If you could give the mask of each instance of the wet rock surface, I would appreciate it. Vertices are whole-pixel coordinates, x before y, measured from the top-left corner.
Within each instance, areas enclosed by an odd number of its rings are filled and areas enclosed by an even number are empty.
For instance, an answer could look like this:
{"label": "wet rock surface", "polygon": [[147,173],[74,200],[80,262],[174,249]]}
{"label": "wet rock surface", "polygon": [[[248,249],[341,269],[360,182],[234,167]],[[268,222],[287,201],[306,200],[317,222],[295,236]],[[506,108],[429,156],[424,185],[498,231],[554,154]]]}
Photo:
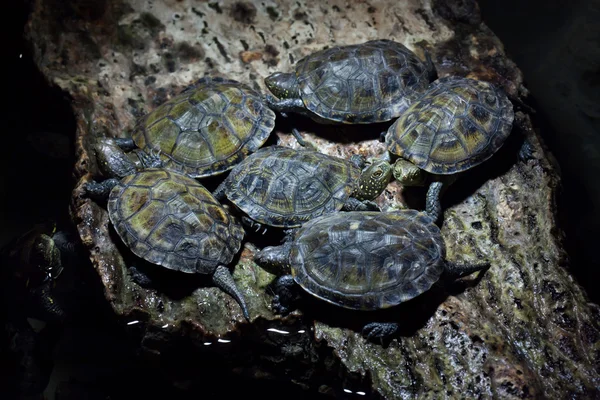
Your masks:
{"label": "wet rock surface", "polygon": [[[106,299],[123,325],[139,343],[149,361],[169,372],[174,382],[209,381],[225,370],[244,378],[288,379],[309,390],[340,396],[355,395],[377,398],[454,398],[458,396],[490,398],[564,398],[570,394],[589,399],[600,397],[598,307],[590,302],[568,272],[568,257],[561,249],[562,233],[556,226],[555,194],[561,189],[557,169],[543,147],[523,105],[527,94],[520,71],[504,54],[502,45],[480,19],[476,1],[410,1],[402,3],[333,1],[316,7],[312,2],[274,2],[108,1],[87,2],[36,0],[27,29],[37,65],[49,82],[69,95],[77,126],[77,161],[74,172],[78,183],[72,195],[71,211],[83,243],[102,282]],[[258,247],[279,242],[276,232],[261,236],[249,235],[232,271],[247,300],[252,321],[245,322],[235,301],[202,279],[181,286],[179,277],[155,271],[163,283],[159,290],[135,284],[128,267],[136,260],[116,236],[104,207],[83,197],[82,185],[99,174],[89,147],[96,137],[127,137],[137,118],[205,74],[237,79],[265,92],[263,78],[276,70],[287,71],[303,56],[326,47],[385,37],[405,44],[423,58],[425,49],[431,54],[440,76],[455,74],[487,80],[502,86],[518,106],[514,132],[498,154],[451,185],[443,200],[444,220],[442,231],[451,261],[493,260],[488,272],[435,290],[385,313],[347,313],[308,299],[301,309],[282,319],[270,310],[272,273],[257,266],[251,259]],[[306,140],[323,152],[339,156],[384,154],[386,148],[376,139],[387,124],[354,127],[322,126],[296,115],[286,120],[279,118],[271,141],[298,148],[290,127],[298,126]],[[366,342],[359,334],[361,323],[377,318],[402,321],[399,337],[386,345]],[[377,201],[384,211],[405,207],[423,208],[424,191],[405,188],[393,182]],[[516,157],[524,136],[534,144],[534,158],[524,162]],[[218,177],[201,182],[212,190],[223,177]]]}

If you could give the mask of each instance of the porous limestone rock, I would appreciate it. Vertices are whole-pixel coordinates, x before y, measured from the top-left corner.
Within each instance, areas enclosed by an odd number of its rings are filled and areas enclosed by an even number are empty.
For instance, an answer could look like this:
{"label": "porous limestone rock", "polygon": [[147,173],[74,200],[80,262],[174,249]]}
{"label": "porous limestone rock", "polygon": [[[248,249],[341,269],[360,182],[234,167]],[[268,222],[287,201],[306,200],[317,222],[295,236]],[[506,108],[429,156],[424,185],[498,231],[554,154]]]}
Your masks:
{"label": "porous limestone rock", "polygon": [[[475,0],[343,1],[283,1],[100,0],[92,1],[34,0],[26,32],[37,64],[50,84],[58,86],[69,96],[77,123],[77,163],[74,170],[78,183],[73,193],[71,209],[82,240],[104,286],[105,297],[124,324],[136,320],[130,327],[151,361],[157,361],[177,381],[218,376],[219,367],[249,377],[291,380],[308,389],[341,396],[349,393],[374,398],[599,398],[600,314],[569,274],[567,256],[561,248],[562,233],[556,224],[556,192],[561,189],[558,172],[529,119],[522,73],[504,53],[502,44],[482,21]],[[456,74],[487,80],[501,86],[515,102],[518,111],[512,136],[495,156],[456,182],[444,197],[443,235],[448,247],[448,259],[463,262],[490,259],[493,265],[486,273],[424,295],[387,313],[403,323],[399,337],[387,345],[365,342],[356,329],[358,322],[373,317],[319,306],[297,311],[284,318],[272,314],[270,284],[275,276],[252,262],[253,253],[269,239],[250,235],[234,267],[234,277],[248,301],[252,322],[245,322],[235,301],[209,284],[177,294],[145,288],[133,282],[126,266],[132,257],[111,228],[105,208],[82,196],[82,185],[98,175],[89,146],[96,137],[127,137],[137,118],[205,74],[237,79],[265,92],[263,78],[274,71],[289,71],[301,57],[327,46],[358,43],[378,37],[400,41],[423,57],[425,49],[431,54],[440,76]],[[323,152],[345,157],[355,153],[376,157],[386,151],[376,138],[385,126],[321,126],[303,117],[291,116],[286,120],[279,118],[273,137],[284,145],[299,146],[290,133],[291,125],[299,127],[306,140]],[[393,181],[378,201],[384,211],[407,206],[423,208],[423,190],[403,188]],[[534,157],[525,163],[516,156],[523,135],[533,143]],[[205,182],[211,188],[222,177]]]}

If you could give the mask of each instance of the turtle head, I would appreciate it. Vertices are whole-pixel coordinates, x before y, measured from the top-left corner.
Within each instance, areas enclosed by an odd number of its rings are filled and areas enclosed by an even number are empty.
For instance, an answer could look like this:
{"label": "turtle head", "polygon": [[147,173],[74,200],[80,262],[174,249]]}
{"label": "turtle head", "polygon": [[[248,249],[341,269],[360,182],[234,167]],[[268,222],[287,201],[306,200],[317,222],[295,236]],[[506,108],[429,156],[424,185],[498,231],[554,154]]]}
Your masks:
{"label": "turtle head", "polygon": [[423,186],[425,183],[426,174],[418,167],[412,163],[404,159],[400,158],[396,160],[393,166],[393,173],[394,177],[401,185],[406,186]]}
{"label": "turtle head", "polygon": [[135,173],[139,163],[133,156],[134,153],[125,153],[117,144],[114,139],[108,138],[99,138],[94,144],[94,152],[97,165],[102,176],[111,178],[116,177],[120,178]]}
{"label": "turtle head", "polygon": [[283,245],[266,247],[254,255],[254,260],[256,263],[270,272],[278,275],[290,273],[289,259],[292,246],[290,238],[282,244]]}
{"label": "turtle head", "polygon": [[274,95],[280,99],[298,98],[300,97],[299,90],[295,74],[289,73],[276,72],[272,74],[265,78],[265,83],[267,87]]}
{"label": "turtle head", "polygon": [[360,200],[372,200],[378,197],[388,185],[392,175],[392,170],[391,166],[387,161],[379,159],[374,159],[369,162],[370,163],[363,171],[359,180],[358,192],[354,195]]}

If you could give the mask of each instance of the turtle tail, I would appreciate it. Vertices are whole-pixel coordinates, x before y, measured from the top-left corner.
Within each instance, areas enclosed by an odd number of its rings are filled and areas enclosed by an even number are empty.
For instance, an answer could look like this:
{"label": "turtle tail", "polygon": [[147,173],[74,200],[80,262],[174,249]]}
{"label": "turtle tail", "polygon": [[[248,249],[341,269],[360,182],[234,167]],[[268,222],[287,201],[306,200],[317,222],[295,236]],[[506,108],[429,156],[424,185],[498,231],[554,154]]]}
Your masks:
{"label": "turtle tail", "polygon": [[236,285],[234,280],[228,268],[222,265],[218,266],[213,275],[213,282],[215,285],[235,299],[240,306],[242,310],[244,316],[246,320],[250,321],[250,317],[246,303],[242,294]]}

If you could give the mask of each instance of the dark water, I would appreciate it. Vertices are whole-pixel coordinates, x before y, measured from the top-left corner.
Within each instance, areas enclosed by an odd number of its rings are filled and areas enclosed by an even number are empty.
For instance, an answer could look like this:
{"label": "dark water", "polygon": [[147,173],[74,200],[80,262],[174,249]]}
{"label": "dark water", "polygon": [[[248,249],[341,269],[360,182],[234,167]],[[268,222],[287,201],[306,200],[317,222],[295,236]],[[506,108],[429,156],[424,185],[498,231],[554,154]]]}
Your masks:
{"label": "dark water", "polygon": [[571,261],[571,271],[587,292],[591,300],[596,303],[600,303],[600,291],[597,284],[600,277],[600,258],[597,251],[597,244],[600,237],[600,188],[597,183],[600,172],[600,118],[592,111],[600,109],[600,45],[598,23],[600,19],[600,8],[597,1],[575,0],[570,2],[533,0],[528,1],[512,0],[503,1],[481,0],[479,3],[484,21],[502,41],[509,56],[523,72],[526,85],[530,91],[533,105],[537,112],[533,118],[546,144],[561,166],[563,190],[558,200],[561,226],[566,235],[565,245]]}

